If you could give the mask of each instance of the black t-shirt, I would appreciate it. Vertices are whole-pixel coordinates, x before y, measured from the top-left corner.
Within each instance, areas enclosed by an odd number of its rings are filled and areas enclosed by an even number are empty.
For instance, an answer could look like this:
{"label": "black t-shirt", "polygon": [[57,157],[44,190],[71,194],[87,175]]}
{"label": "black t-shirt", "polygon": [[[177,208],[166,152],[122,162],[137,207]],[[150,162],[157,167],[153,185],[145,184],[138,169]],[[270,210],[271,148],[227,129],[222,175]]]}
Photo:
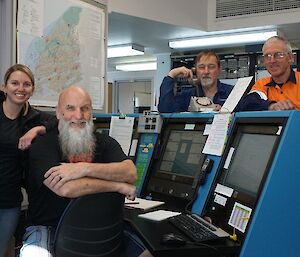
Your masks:
{"label": "black t-shirt", "polygon": [[22,171],[21,158],[21,152],[18,148],[18,142],[21,135],[20,122],[19,118],[12,120],[6,117],[3,112],[2,103],[0,109],[0,173],[0,208],[11,208],[20,206],[22,195],[20,190],[21,186]]}
{"label": "black t-shirt", "polygon": [[19,138],[32,128],[39,125],[43,125],[48,129],[56,127],[57,123],[56,117],[47,113],[35,110],[29,106],[27,114],[23,116],[23,110],[21,110],[20,116],[13,120],[6,117],[3,111],[3,103],[5,100],[5,94],[0,89],[0,208],[9,208],[20,207],[22,199],[21,186],[22,179],[24,172],[24,161],[26,157],[26,151],[22,151],[18,150],[18,146]]}
{"label": "black t-shirt", "polygon": [[[29,155],[28,172],[26,177],[28,197],[29,202],[28,217],[29,225],[35,225],[56,226],[65,208],[69,202],[69,199],[58,196],[43,184],[44,179],[44,175],[49,168],[59,165],[62,162],[66,162],[62,159],[61,151],[59,146],[58,133],[55,129],[37,138],[29,151]],[[102,134],[96,134],[97,141],[95,155],[93,159],[93,163],[102,163],[119,162],[128,159],[122,150],[118,142],[109,136]]]}

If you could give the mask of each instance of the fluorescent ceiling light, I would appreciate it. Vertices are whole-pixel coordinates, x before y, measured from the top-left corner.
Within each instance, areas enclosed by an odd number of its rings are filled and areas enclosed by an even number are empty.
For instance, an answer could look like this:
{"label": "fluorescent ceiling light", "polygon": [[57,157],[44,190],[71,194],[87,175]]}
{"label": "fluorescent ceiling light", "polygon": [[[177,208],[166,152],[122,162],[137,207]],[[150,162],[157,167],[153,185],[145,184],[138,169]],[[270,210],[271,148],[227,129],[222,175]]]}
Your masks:
{"label": "fluorescent ceiling light", "polygon": [[130,56],[143,55],[144,53],[144,47],[135,44],[132,44],[128,45],[123,45],[109,46],[107,52],[107,56],[108,58],[119,57]]}
{"label": "fluorescent ceiling light", "polygon": [[140,63],[132,63],[120,64],[116,65],[116,70],[127,71],[137,71],[152,70],[156,70],[157,68],[157,63],[155,62],[144,62]]}
{"label": "fluorescent ceiling light", "polygon": [[224,34],[193,38],[173,40],[169,42],[169,47],[174,48],[185,48],[200,47],[204,47],[208,48],[216,46],[221,46],[236,45],[243,44],[260,43],[265,41],[269,38],[273,36],[277,35],[277,31],[273,30],[274,31],[259,31],[244,33],[228,34]]}

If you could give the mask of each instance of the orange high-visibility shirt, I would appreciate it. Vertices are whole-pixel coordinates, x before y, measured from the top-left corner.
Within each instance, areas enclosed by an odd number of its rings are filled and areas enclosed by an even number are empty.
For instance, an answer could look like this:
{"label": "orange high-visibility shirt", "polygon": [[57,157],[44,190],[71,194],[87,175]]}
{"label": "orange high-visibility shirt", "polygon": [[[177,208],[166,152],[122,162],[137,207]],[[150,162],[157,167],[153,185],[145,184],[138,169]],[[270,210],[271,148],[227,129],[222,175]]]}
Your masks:
{"label": "orange high-visibility shirt", "polygon": [[285,100],[289,100],[294,104],[295,108],[295,109],[300,110],[300,72],[296,72],[292,71],[290,77],[287,82],[282,85],[278,85],[273,81],[271,77],[265,77],[258,80],[256,82],[251,89],[251,92],[257,90],[263,92],[267,97],[269,102],[276,101]]}

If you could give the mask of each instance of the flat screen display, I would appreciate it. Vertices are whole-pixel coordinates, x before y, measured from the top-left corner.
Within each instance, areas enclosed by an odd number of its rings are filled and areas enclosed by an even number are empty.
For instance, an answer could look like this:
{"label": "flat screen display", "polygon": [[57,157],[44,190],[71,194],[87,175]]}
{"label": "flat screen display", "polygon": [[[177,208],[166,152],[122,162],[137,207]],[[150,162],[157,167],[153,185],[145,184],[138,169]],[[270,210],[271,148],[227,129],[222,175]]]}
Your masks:
{"label": "flat screen display", "polygon": [[224,184],[234,188],[241,191],[255,195],[259,188],[261,182],[274,146],[276,141],[277,135],[257,134],[245,133],[241,133],[238,144],[234,149],[232,147],[233,153],[230,165],[229,164],[227,175],[226,175]]}
{"label": "flat screen display", "polygon": [[162,158],[161,162],[159,166],[159,172],[162,172],[177,175],[192,177],[198,172],[203,161],[202,152],[205,142],[206,138],[207,137],[203,136],[203,131],[177,130],[171,130],[169,136]]}

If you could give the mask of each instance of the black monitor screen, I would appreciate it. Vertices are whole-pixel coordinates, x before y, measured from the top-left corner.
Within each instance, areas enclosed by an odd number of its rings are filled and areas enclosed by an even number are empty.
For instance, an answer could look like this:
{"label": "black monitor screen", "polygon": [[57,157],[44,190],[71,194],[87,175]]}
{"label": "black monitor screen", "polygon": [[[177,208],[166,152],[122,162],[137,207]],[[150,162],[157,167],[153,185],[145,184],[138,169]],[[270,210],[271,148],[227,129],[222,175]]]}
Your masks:
{"label": "black monitor screen", "polygon": [[272,117],[268,118],[263,117],[259,118],[255,117],[242,117],[236,119],[230,135],[229,136],[227,145],[217,173],[214,184],[207,199],[205,208],[201,214],[210,217],[213,223],[220,227],[231,234],[235,231],[239,240],[243,241],[252,218],[252,214],[255,210],[257,202],[263,189],[276,152],[285,123],[285,119]]}
{"label": "black monitor screen", "polygon": [[203,179],[201,168],[206,157],[202,152],[208,135],[203,135],[207,119],[180,119],[176,119],[174,118],[166,123],[158,141],[158,147],[155,156],[152,160],[146,191],[146,196],[150,196],[154,199],[162,200],[173,206],[180,208],[185,206],[188,201],[192,200],[199,186]]}
{"label": "black monitor screen", "polygon": [[231,148],[233,151],[232,159],[225,178],[224,184],[234,188],[234,189],[243,191],[252,194],[256,194],[258,190],[268,163],[270,157],[277,138],[277,134],[269,135],[257,134],[245,133],[241,133],[239,140],[237,148]]}
{"label": "black monitor screen", "polygon": [[162,160],[160,164],[159,171],[160,172],[170,173],[178,175],[185,176],[194,177],[199,170],[202,159],[202,150],[204,146],[206,138],[202,134],[204,133],[201,131],[193,131],[185,130],[181,131],[177,130],[171,130],[169,136],[165,150],[163,153]]}

